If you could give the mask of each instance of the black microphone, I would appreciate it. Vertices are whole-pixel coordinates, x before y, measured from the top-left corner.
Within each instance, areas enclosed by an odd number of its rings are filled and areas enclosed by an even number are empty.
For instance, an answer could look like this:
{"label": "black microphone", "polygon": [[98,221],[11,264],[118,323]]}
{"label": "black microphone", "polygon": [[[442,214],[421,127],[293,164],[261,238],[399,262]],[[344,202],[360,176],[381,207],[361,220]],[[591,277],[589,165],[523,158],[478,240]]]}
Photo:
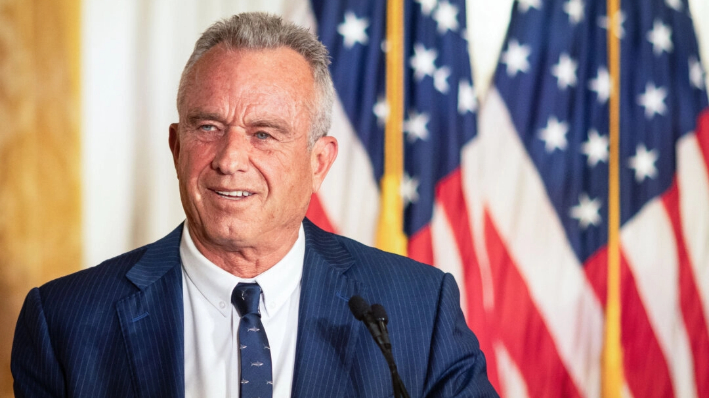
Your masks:
{"label": "black microphone", "polygon": [[356,295],[351,297],[348,303],[351,311],[356,319],[364,322],[375,341],[386,357],[387,356],[384,339],[382,335],[382,332],[379,328],[373,316],[369,303],[360,296]]}
{"label": "black microphone", "polygon": [[391,344],[390,342],[387,328],[388,318],[386,311],[382,305],[374,303],[371,307],[372,316],[378,324],[380,331],[381,329],[384,344],[387,350],[391,350]]}
{"label": "black microphone", "polygon": [[361,296],[356,295],[351,297],[348,303],[351,311],[356,319],[364,322],[383,354],[389,366],[392,382],[393,392],[395,398],[409,398],[409,395],[399,375],[393,356],[386,326],[388,319],[386,312],[381,304],[375,304],[371,307]]}

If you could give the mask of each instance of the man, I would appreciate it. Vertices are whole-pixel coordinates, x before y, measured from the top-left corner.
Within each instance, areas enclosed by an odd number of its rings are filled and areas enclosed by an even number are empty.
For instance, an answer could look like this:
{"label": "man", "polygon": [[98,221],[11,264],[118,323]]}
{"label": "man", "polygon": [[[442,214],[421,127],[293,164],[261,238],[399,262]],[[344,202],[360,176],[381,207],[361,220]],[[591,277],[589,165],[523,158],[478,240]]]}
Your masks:
{"label": "man", "polygon": [[411,396],[495,396],[485,374],[485,359],[472,332],[467,328],[458,301],[458,291],[453,278],[429,266],[379,251],[321,230],[304,218],[312,194],[318,190],[338,152],[337,141],[328,135],[333,94],[327,50],[309,32],[275,17],[257,13],[239,15],[211,26],[198,41],[182,75],[178,95],[179,123],[170,126],[169,142],[177,173],[186,222],[161,240],[75,274],[51,282],[29,293],[18,321],[12,355],[16,396],[147,397],[287,397],[381,397],[393,395],[388,366],[365,326],[351,315],[347,301],[356,294],[385,306],[389,314],[389,332],[399,373]]}

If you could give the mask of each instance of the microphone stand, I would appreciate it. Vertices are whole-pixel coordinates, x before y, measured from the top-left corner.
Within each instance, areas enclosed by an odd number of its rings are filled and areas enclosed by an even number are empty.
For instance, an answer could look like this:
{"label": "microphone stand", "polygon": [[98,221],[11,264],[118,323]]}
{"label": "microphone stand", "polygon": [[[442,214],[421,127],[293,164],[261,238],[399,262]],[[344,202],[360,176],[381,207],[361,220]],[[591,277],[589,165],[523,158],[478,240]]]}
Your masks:
{"label": "microphone stand", "polygon": [[410,397],[399,375],[393,356],[387,328],[388,318],[383,306],[375,304],[371,307],[361,296],[353,296],[349,301],[349,306],[355,318],[364,322],[373,338],[383,354],[389,366],[392,382],[393,393],[395,398],[410,398]]}
{"label": "microphone stand", "polygon": [[373,317],[376,321],[382,335],[383,344],[380,347],[389,365],[394,395],[395,398],[410,398],[410,397],[400,377],[394,360],[388,333],[387,325],[388,321],[388,317],[383,306],[379,304],[373,304],[371,310]]}

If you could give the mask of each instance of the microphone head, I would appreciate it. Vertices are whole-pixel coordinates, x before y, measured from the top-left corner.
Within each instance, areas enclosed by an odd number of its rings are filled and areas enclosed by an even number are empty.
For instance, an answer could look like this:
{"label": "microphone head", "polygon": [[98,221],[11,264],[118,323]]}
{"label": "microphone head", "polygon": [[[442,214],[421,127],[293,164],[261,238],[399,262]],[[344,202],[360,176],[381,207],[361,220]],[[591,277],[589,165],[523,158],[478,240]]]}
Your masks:
{"label": "microphone head", "polygon": [[388,322],[388,317],[386,312],[384,308],[381,304],[373,304],[371,307],[372,314],[374,318],[378,321],[381,321],[385,324],[389,323]]}
{"label": "microphone head", "polygon": [[370,311],[370,306],[368,302],[359,295],[354,295],[356,296],[352,296],[348,302],[349,307],[352,313],[357,320],[363,320],[367,312]]}

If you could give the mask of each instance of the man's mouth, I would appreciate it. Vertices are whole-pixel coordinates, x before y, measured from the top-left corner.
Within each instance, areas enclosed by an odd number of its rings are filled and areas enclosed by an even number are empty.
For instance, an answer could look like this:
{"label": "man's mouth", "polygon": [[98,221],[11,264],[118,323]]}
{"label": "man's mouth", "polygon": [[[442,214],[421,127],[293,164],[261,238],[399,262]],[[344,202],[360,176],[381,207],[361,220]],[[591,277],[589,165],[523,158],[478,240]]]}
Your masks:
{"label": "man's mouth", "polygon": [[253,195],[253,193],[251,192],[241,190],[231,191],[216,191],[217,190],[213,191],[215,192],[219,195],[225,197],[233,198],[246,197]]}

